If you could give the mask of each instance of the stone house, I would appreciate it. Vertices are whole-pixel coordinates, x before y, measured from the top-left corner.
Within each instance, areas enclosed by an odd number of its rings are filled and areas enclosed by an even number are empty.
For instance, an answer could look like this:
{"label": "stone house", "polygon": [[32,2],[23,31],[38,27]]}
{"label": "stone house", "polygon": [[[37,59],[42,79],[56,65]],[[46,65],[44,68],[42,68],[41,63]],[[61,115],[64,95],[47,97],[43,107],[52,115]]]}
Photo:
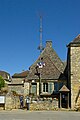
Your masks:
{"label": "stone house", "polygon": [[9,91],[14,91],[18,94],[23,95],[24,93],[24,86],[25,78],[27,77],[28,73],[28,71],[24,71],[20,73],[15,73],[12,77],[12,81],[8,83],[8,87]]}
{"label": "stone house", "polygon": [[[52,47],[52,41],[48,41],[47,40],[46,45],[45,49],[42,52],[39,57],[35,62],[30,68],[28,76],[27,75],[26,80],[24,86],[24,91],[26,90],[25,94],[26,93],[30,95],[31,94],[38,96],[40,95],[42,97],[51,97],[61,99],[59,98],[60,94],[59,96],[59,91],[63,86],[63,85],[67,86],[67,79],[65,69],[65,65],[58,56],[55,51]],[[44,65],[42,66],[41,67],[41,62]],[[61,97],[63,95],[62,93]],[[40,67],[39,65],[40,63]]]}

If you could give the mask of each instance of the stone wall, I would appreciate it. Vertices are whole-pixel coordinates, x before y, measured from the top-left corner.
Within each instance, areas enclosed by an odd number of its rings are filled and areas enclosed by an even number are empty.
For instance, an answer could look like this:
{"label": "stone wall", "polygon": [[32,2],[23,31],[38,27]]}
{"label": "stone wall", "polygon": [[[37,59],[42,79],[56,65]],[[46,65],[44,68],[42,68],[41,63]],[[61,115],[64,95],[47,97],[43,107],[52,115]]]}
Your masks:
{"label": "stone wall", "polygon": [[51,100],[39,101],[33,101],[35,102],[30,103],[30,110],[58,110],[58,100],[54,99],[55,100]]}
{"label": "stone wall", "polygon": [[[37,98],[33,97],[31,98],[30,99],[30,110],[58,110],[58,99],[54,98],[55,99],[49,98],[39,98],[35,97]],[[6,98],[5,101],[5,110],[19,109],[20,107],[20,103],[19,96],[15,96],[11,93],[9,93],[4,97]],[[24,104],[23,109],[26,109],[26,97],[24,97]],[[4,109],[4,107],[0,107],[0,111],[2,109]]]}
{"label": "stone wall", "polygon": [[70,60],[71,64],[70,62],[71,68],[71,107],[74,108],[75,107],[77,103],[79,98],[77,97],[80,97],[78,94],[79,94],[80,84],[80,47],[71,47],[70,58]]}
{"label": "stone wall", "polygon": [[11,92],[9,91],[14,91],[18,93],[19,94],[24,94],[24,87],[21,85],[10,85],[12,86],[8,86],[8,91]]}
{"label": "stone wall", "polygon": [[24,94],[24,82],[23,84],[24,78],[12,78],[12,81],[8,83],[8,91],[10,92],[11,91],[15,91],[19,94]]}
{"label": "stone wall", "polygon": [[5,110],[9,110],[16,109],[20,108],[20,105],[19,96],[15,96],[11,93],[9,93],[6,95],[5,104]]}
{"label": "stone wall", "polygon": [[26,82],[24,84],[24,95],[26,95],[24,96],[29,95],[30,83]]}

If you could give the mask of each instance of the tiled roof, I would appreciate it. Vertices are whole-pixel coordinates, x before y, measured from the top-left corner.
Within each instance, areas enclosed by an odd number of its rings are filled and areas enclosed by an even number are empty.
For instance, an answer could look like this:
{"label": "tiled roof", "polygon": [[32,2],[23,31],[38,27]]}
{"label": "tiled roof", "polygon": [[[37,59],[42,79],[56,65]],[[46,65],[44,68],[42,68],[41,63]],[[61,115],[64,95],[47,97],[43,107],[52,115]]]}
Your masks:
{"label": "tiled roof", "polygon": [[11,77],[14,78],[22,78],[27,77],[27,76],[29,72],[30,71],[24,71],[20,73],[16,73]]}
{"label": "tiled roof", "polygon": [[[45,66],[44,67],[39,69],[38,67],[37,69],[39,74],[40,72],[41,74],[41,78],[44,79],[58,79],[61,73],[60,72],[53,63],[48,56],[44,56],[43,62],[44,60]],[[30,71],[28,76],[27,79],[38,79],[38,76],[34,74],[37,73],[36,69],[36,65],[33,67],[35,68]]]}
{"label": "tiled roof", "polygon": [[38,76],[35,75],[36,71],[36,66],[38,62],[39,62],[42,57],[43,59],[42,60],[45,64],[45,65],[42,69],[38,69],[38,72],[42,73],[41,74],[41,78],[44,79],[54,79],[55,80],[60,78],[61,74],[63,75],[61,76],[64,76],[63,72],[64,72],[65,67],[63,63],[58,56],[52,47],[51,42],[52,41],[48,41],[46,47],[43,51],[39,57],[36,61],[30,68],[29,75],[28,73],[27,79],[38,79]]}
{"label": "tiled roof", "polygon": [[47,44],[45,48],[42,53],[41,53],[39,57],[36,61],[30,68],[33,68],[38,62],[39,60],[40,62],[40,58],[44,58],[45,55],[47,55],[55,65],[60,72],[63,72],[65,68],[64,64],[58,56],[55,51],[52,47],[52,45],[49,46],[48,44],[51,44],[49,43],[53,41],[47,41],[46,44]]}

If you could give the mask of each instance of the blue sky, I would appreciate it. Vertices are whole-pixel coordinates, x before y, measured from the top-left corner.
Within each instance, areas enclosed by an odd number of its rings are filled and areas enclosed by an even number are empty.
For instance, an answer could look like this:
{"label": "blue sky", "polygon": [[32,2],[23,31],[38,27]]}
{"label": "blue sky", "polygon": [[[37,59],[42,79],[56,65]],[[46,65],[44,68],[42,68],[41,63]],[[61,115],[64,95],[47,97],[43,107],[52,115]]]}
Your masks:
{"label": "blue sky", "polygon": [[67,52],[67,50],[66,45],[74,39],[80,32],[80,0],[0,0],[0,70],[3,70],[8,72],[12,75],[15,73],[21,72],[23,70],[28,70],[28,69],[35,61],[38,57],[40,53],[37,49],[40,43],[39,36],[39,24],[40,26],[39,15],[41,14],[43,17],[43,36],[42,40],[43,42],[43,46],[45,46],[46,40],[52,40],[53,44],[53,47],[58,55],[62,60],[66,60]]}

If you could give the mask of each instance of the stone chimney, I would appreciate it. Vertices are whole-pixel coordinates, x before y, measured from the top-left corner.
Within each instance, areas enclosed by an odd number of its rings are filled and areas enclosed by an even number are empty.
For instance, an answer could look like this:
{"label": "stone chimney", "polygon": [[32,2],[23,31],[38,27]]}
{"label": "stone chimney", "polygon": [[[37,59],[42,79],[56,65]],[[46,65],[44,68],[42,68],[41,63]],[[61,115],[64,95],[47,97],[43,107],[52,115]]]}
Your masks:
{"label": "stone chimney", "polygon": [[52,41],[46,41],[46,48],[51,48],[52,46]]}

